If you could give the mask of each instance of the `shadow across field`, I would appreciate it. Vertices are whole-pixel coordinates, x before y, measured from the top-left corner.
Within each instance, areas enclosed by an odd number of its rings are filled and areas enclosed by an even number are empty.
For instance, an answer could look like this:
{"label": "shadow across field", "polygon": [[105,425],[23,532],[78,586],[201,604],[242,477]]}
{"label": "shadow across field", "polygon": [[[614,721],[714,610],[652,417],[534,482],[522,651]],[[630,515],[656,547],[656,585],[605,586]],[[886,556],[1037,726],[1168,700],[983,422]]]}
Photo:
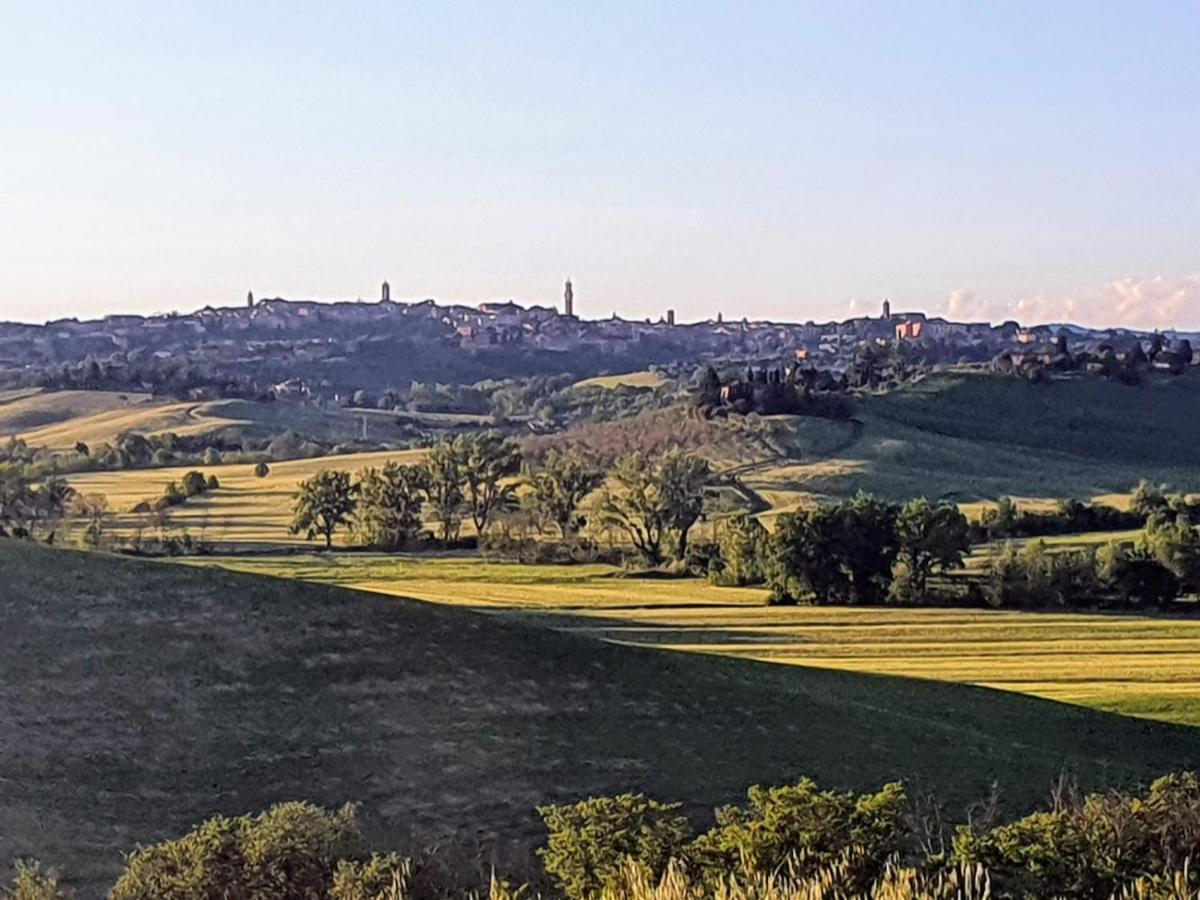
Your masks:
{"label": "shadow across field", "polygon": [[371,835],[384,845],[404,847],[463,842],[502,866],[524,857],[539,837],[534,805],[633,789],[682,800],[695,815],[740,796],[751,782],[783,783],[808,774],[831,786],[867,788],[897,776],[938,794],[954,819],[997,780],[1013,812],[1039,803],[1060,771],[1074,772],[1086,787],[1149,778],[1165,770],[1200,765],[1200,731],[1111,715],[1014,694],[947,683],[794,667],[617,645],[458,608],[224,571],[117,559],[0,541],[0,612],[6,624],[0,674],[0,858],[32,854],[65,868],[90,894],[99,891],[118,870],[122,850],[179,833],[206,816],[260,809],[276,801],[303,797],[326,805],[358,800]]}

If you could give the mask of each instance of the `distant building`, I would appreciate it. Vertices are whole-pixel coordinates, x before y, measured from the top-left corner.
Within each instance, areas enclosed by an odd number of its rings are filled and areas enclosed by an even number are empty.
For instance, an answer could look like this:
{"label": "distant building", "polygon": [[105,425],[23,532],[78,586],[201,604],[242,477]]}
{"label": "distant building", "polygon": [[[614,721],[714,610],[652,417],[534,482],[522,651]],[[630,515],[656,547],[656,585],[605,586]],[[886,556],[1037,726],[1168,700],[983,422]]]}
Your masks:
{"label": "distant building", "polygon": [[666,312],[666,324],[669,326],[675,326],[675,313],[674,309],[668,309]]}
{"label": "distant building", "polygon": [[248,292],[247,297],[247,308],[253,308],[254,304],[254,298],[252,292]]}
{"label": "distant building", "polygon": [[382,283],[381,290],[381,302],[390,302],[390,285],[386,280]]}
{"label": "distant building", "polygon": [[884,299],[882,306],[882,318],[888,321],[891,317],[891,308],[889,299]]}
{"label": "distant building", "polygon": [[896,340],[911,340],[920,338],[924,329],[924,322],[920,320],[907,320],[896,325],[895,330]]}
{"label": "distant building", "polygon": [[573,291],[572,284],[569,278],[565,281],[564,294],[564,314],[567,316],[574,316],[573,303]]}

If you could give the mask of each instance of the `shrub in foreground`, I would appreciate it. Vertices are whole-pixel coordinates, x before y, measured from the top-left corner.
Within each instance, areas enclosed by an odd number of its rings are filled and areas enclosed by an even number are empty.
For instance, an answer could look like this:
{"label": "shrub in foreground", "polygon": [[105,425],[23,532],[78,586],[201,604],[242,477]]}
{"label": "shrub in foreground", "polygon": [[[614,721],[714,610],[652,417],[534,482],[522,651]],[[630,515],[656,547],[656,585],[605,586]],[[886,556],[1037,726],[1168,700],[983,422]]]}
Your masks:
{"label": "shrub in foreground", "polygon": [[[1200,900],[1200,877],[1193,858],[1200,849],[1200,779],[1193,773],[1162,777],[1145,792],[1113,791],[1081,797],[1060,794],[1051,808],[1005,824],[959,828],[950,851],[931,855],[918,848],[934,846],[908,807],[903,786],[894,783],[866,795],[820,790],[809,780],[780,788],[751,788],[747,805],[718,809],[716,825],[696,838],[679,806],[629,794],[540,809],[550,834],[540,854],[545,872],[557,890],[539,895],[492,880],[490,900],[540,896],[550,900],[960,900],[1059,898],[1078,900]],[[437,854],[413,861],[394,853],[368,855],[351,806],[331,813],[303,803],[286,803],[258,816],[212,819],[182,838],[140,849],[127,858],[126,870],[108,896],[119,900],[467,900],[473,878]],[[53,873],[25,862],[1,900],[68,900]]]}
{"label": "shrub in foreground", "polygon": [[59,884],[57,874],[52,870],[44,868],[36,861],[19,860],[15,865],[16,874],[10,887],[6,889],[0,887],[0,897],[4,900],[72,900],[73,894]]}
{"label": "shrub in foreground", "polygon": [[623,869],[630,861],[650,877],[660,877],[672,857],[680,853],[692,833],[688,819],[679,812],[680,804],[663,804],[639,794],[627,794],[614,797],[592,798],[575,804],[539,807],[539,812],[549,833],[546,847],[539,851],[545,871],[569,898],[588,898],[613,887]]}
{"label": "shrub in foreground", "polygon": [[110,893],[111,900],[208,900],[219,897],[235,897],[244,900],[327,900],[337,864],[346,859],[363,855],[364,847],[354,808],[348,805],[335,812],[328,812],[306,803],[282,803],[257,816],[219,817],[207,821],[182,838],[139,849],[128,857],[125,871]]}
{"label": "shrub in foreground", "polygon": [[[1002,894],[1015,896],[1108,897],[1139,881],[1149,887],[1168,887],[1174,873],[1195,864],[1200,847],[1200,780],[1193,772],[1159,778],[1145,796],[1114,791],[1069,800],[1053,811],[1035,813],[1020,820],[979,833],[962,827],[954,842],[954,860],[960,863],[986,866]],[[1191,893],[1179,896],[1197,896],[1200,880],[1192,875]],[[1169,893],[1151,896],[1176,896]]]}
{"label": "shrub in foreground", "polygon": [[888,860],[901,851],[906,838],[904,816],[906,801],[904,787],[898,783],[887,784],[879,792],[857,796],[851,792],[821,791],[811,779],[802,779],[797,785],[770,788],[754,786],[748,792],[749,803],[744,807],[728,806],[717,810],[715,827],[698,838],[686,853],[713,885],[740,869],[752,872],[773,872],[790,865],[793,873],[804,877],[841,860],[848,880],[863,890],[881,875]]}

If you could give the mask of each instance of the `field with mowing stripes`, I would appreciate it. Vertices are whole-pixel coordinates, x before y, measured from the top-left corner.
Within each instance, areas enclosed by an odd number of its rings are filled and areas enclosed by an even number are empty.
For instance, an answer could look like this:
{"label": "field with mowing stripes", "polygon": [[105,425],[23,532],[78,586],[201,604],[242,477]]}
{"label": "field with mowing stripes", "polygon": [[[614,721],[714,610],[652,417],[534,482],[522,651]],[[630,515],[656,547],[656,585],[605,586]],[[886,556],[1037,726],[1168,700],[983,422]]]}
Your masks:
{"label": "field with mowing stripes", "polygon": [[977,610],[766,607],[764,590],[713,587],[702,581],[629,578],[607,566],[525,566],[456,558],[430,559],[359,555],[329,556],[316,555],[218,560],[219,565],[246,571],[477,608],[607,640],[780,663],[967,683],[1016,691],[1120,713],[1200,726],[1200,618],[1162,618],[1112,614],[1050,613]]}
{"label": "field with mowing stripes", "polygon": [[181,480],[185,472],[195,469],[218,476],[220,489],[192,498],[183,505],[171,509],[171,520],[176,526],[188,529],[192,536],[217,544],[234,543],[243,546],[304,543],[303,536],[292,537],[286,532],[291,519],[292,499],[299,482],[325,469],[338,468],[355,472],[370,466],[382,466],[386,461],[414,462],[423,458],[425,450],[365,453],[272,463],[269,474],[262,479],[254,475],[252,465],[243,463],[223,465],[80,473],[67,479],[82,494],[99,493],[106,497],[115,516],[114,524],[118,532],[127,533],[139,525],[139,517],[130,512],[143,499],[160,497],[167,483]]}

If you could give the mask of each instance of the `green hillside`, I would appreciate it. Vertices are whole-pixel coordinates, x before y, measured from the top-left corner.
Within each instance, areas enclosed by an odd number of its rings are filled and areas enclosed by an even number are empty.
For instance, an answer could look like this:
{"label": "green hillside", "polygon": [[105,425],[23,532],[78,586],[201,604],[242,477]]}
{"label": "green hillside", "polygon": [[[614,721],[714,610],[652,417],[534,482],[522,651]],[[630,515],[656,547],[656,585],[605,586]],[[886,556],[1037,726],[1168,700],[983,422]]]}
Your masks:
{"label": "green hillside", "polygon": [[813,496],[845,496],[862,488],[897,500],[919,495],[967,501],[1010,495],[1029,497],[1085,497],[1129,491],[1143,477],[1192,491],[1200,487],[1200,379],[1161,377],[1133,387],[1094,377],[1057,379],[1047,386],[983,373],[956,372],[939,375],[889,393],[861,398],[854,423],[805,419],[776,420],[775,444],[784,460],[747,471],[743,479],[779,507]]}
{"label": "green hillside", "polygon": [[829,785],[866,788],[896,776],[939,794],[953,819],[998,780],[1010,809],[1031,807],[1064,768],[1088,787],[1200,764],[1200,732],[981,688],[618,646],[457,609],[245,574],[102,557],[0,541],[0,608],[7,640],[0,661],[3,713],[0,717],[0,858],[33,853],[65,868],[93,892],[117,871],[122,849],[174,834],[210,814],[262,809],[278,799],[307,798],[327,805],[356,799],[374,836],[393,845],[469,842],[488,860],[522,859],[539,837],[532,809],[536,803],[630,789],[686,799],[693,813],[737,797],[753,782],[785,782],[809,773]]}

